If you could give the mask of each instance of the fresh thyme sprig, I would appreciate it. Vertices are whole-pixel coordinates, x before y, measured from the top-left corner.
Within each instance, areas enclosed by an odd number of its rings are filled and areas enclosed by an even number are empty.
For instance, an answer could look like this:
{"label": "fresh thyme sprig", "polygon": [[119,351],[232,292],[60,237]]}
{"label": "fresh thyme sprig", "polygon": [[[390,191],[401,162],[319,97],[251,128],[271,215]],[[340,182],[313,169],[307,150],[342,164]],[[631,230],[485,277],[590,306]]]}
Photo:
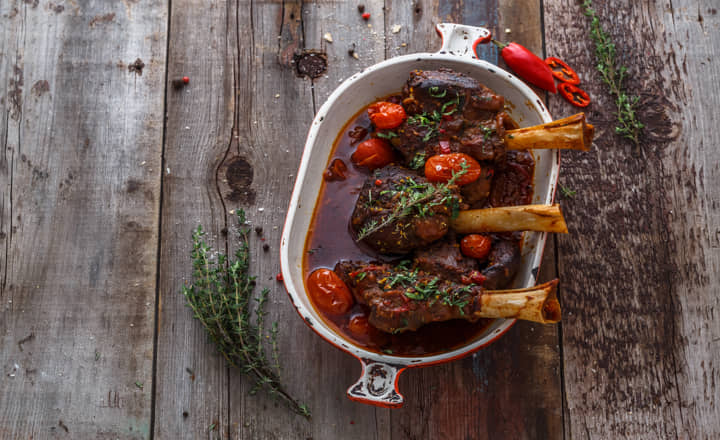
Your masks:
{"label": "fresh thyme sprig", "polygon": [[[429,205],[434,206],[453,200],[450,188],[460,177],[466,173],[469,167],[464,161],[461,165],[461,170],[457,172],[453,172],[452,176],[447,183],[437,184],[426,183],[424,184],[415,184],[414,181],[410,181],[408,186],[400,191],[404,194],[397,202],[392,212],[387,215],[380,221],[373,220],[366,223],[358,234],[357,240],[360,241],[372,234],[388,226],[401,219],[411,215],[416,207],[419,215],[426,215],[430,206],[424,206],[425,202]],[[438,196],[442,196],[442,201],[437,203],[431,204],[429,202]],[[456,217],[456,208],[453,204],[453,217]]]}
{"label": "fresh thyme sprig", "polygon": [[251,302],[255,285],[255,277],[249,275],[249,255],[248,236],[250,229],[246,223],[245,214],[242,209],[237,209],[239,244],[234,261],[219,253],[216,258],[211,257],[212,250],[203,240],[205,233],[200,225],[193,234],[193,248],[191,255],[193,266],[193,280],[191,285],[182,287],[182,293],[186,298],[187,304],[193,311],[193,316],[201,322],[219,351],[230,365],[237,368],[255,380],[251,395],[264,388],[272,396],[283,401],[290,409],[306,418],[310,418],[310,412],[307,406],[294,399],[285,389],[280,379],[279,353],[277,343],[277,323],[273,324],[269,336],[271,347],[271,359],[268,359],[263,343],[264,307],[270,290],[264,288],[256,300],[254,324],[252,320]]}
{"label": "fresh thyme sprig", "polygon": [[563,185],[560,185],[561,194],[566,198],[572,198],[576,195],[577,191],[571,189]]}
{"label": "fresh thyme sprig", "polygon": [[592,7],[592,0],[585,0],[583,4],[584,13],[591,21],[590,35],[595,44],[595,54],[597,63],[597,69],[600,73],[603,81],[609,88],[612,95],[614,95],[617,111],[616,116],[619,124],[615,127],[616,133],[632,141],[635,146],[639,146],[640,136],[644,126],[638,119],[636,110],[640,97],[627,94],[623,85],[627,68],[617,60],[615,44],[611,40],[610,36],[603,29],[596,12]]}

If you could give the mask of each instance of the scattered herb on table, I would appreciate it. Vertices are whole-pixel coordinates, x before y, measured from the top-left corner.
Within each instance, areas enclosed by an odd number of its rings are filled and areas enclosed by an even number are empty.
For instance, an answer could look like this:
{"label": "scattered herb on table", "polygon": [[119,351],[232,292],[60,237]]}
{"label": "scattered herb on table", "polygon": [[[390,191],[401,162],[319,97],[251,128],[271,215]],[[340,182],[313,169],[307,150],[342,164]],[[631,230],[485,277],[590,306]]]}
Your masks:
{"label": "scattered herb on table", "polygon": [[144,384],[141,382],[137,381],[136,380],[135,385],[137,388],[142,390],[144,388]]}
{"label": "scattered herb on table", "polygon": [[267,356],[263,341],[265,306],[269,290],[264,288],[257,299],[253,320],[252,305],[255,277],[249,275],[249,252],[248,237],[250,229],[247,225],[244,210],[237,209],[239,243],[234,260],[220,253],[216,258],[211,257],[212,250],[203,240],[205,233],[200,225],[193,234],[193,248],[191,255],[193,266],[193,283],[181,289],[188,305],[193,311],[193,316],[201,322],[219,351],[230,365],[255,379],[255,384],[249,394],[254,394],[263,389],[286,404],[291,410],[309,419],[310,412],[307,406],[294,399],[286,390],[280,379],[280,371],[276,323],[270,332],[271,356]]}
{"label": "scattered herb on table", "polygon": [[561,194],[566,198],[572,198],[575,196],[577,192],[563,185],[560,186]]}
{"label": "scattered herb on table", "polygon": [[640,97],[627,94],[623,86],[627,68],[620,63],[617,58],[615,45],[608,34],[603,29],[596,12],[592,7],[592,0],[585,0],[582,6],[585,14],[591,21],[591,37],[595,44],[595,53],[597,64],[597,68],[601,75],[603,82],[609,87],[611,94],[615,96],[618,124],[615,128],[616,133],[632,141],[635,146],[639,146],[640,136],[644,126],[638,119],[636,109]]}

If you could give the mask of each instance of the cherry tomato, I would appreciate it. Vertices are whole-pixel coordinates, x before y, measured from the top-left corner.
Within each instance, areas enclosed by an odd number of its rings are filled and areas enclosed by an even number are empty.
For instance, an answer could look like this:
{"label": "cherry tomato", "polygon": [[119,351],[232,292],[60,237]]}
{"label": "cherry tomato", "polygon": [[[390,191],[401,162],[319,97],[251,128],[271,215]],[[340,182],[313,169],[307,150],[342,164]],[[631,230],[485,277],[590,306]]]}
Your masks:
{"label": "cherry tomato", "polygon": [[377,129],[390,129],[398,127],[406,118],[406,113],[404,109],[401,105],[383,101],[372,104],[368,108],[368,116]]}
{"label": "cherry tomato", "polygon": [[492,243],[490,238],[486,236],[478,234],[471,234],[466,236],[461,240],[460,247],[462,254],[468,257],[484,260],[490,252]]}
{"label": "cherry tomato", "polygon": [[478,162],[467,154],[461,153],[451,153],[449,154],[442,154],[433,156],[428,159],[425,164],[425,175],[428,180],[432,182],[447,182],[451,179],[453,174],[457,174],[462,170],[464,162],[467,167],[466,172],[457,178],[454,182],[458,185],[465,185],[473,182],[479,178],[481,174],[481,168]]}
{"label": "cherry tomato", "polygon": [[386,140],[378,138],[373,138],[362,142],[358,145],[356,150],[351,157],[354,163],[359,166],[365,166],[372,170],[383,167],[392,163],[395,159],[394,151]]}
{"label": "cherry tomato", "polygon": [[366,316],[362,315],[357,315],[352,317],[349,321],[348,325],[348,329],[354,336],[359,337],[367,336],[370,331],[370,325]]}
{"label": "cherry tomato", "polygon": [[349,289],[336,273],[331,270],[322,268],[313,271],[308,278],[307,286],[310,296],[315,304],[324,312],[339,315],[343,314],[350,310],[350,309],[355,302]]}

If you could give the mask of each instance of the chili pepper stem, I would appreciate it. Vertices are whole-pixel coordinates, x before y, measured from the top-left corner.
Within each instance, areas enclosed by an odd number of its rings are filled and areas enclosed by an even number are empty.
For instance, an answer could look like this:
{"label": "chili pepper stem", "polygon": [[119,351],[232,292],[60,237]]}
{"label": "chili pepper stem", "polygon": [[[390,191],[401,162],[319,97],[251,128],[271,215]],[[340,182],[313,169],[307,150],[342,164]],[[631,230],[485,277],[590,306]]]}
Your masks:
{"label": "chili pepper stem", "polygon": [[508,46],[509,43],[503,43],[497,40],[493,39],[491,40],[497,47],[502,50],[503,49],[507,46]]}

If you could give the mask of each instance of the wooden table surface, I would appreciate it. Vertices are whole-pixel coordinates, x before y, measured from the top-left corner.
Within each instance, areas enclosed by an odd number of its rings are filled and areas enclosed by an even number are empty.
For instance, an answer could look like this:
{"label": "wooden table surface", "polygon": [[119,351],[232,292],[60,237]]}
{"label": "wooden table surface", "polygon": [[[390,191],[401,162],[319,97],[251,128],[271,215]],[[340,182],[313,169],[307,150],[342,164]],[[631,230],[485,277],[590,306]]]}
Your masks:
{"label": "wooden table surface", "polygon": [[[363,1],[371,20],[362,21],[353,1],[0,0],[0,439],[201,439],[599,439],[720,438],[720,428],[720,112],[720,18],[715,1],[596,1],[596,8],[629,70],[628,87],[641,97],[640,119],[648,125],[639,149],[614,134],[613,102],[595,69],[588,23],[577,0]],[[488,26],[499,39],[518,41],[537,53],[561,57],[577,69],[594,101],[587,113],[598,130],[592,151],[563,153],[560,183],[577,194],[560,198],[571,232],[548,241],[542,279],[561,278],[562,325],[517,324],[500,340],[474,355],[452,363],[404,372],[399,384],[407,403],[401,410],[382,409],[351,402],[344,393],[360,374],[358,361],[319,339],[297,316],[276,276],[279,240],[306,133],[315,111],[340,82],[358,70],[393,56],[439,49],[433,25],[441,21]],[[291,392],[309,405],[314,417],[308,422],[264,395],[248,396],[252,384],[237,371],[228,369],[184,304],[180,289],[190,275],[190,232],[201,223],[220,247],[225,249],[231,209],[245,208],[252,223],[264,226],[268,253],[254,236],[250,247],[258,283],[271,289],[268,320],[279,320],[283,373]],[[327,54],[327,72],[316,79],[298,77],[294,58],[311,49]],[[576,112],[557,96],[541,94],[555,118]],[[499,62],[497,50],[487,47],[480,54],[490,62]],[[189,76],[189,86],[174,89],[172,79]],[[353,44],[360,59],[347,54]]]}

